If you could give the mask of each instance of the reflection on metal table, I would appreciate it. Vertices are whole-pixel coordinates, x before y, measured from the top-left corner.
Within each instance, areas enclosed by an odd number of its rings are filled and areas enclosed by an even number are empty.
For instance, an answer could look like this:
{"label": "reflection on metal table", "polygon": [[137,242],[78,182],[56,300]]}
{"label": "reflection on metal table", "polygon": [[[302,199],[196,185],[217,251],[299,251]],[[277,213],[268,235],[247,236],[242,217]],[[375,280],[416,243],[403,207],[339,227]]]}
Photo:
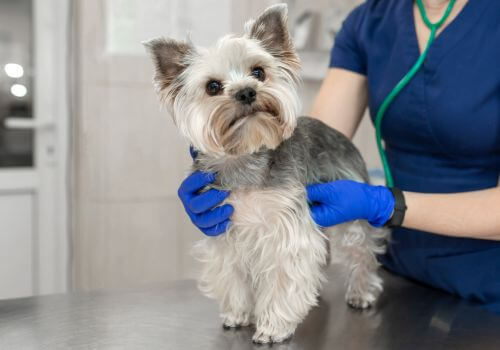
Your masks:
{"label": "reflection on metal table", "polygon": [[[209,349],[262,349],[268,347],[251,344],[252,328],[223,331],[218,314],[217,303],[200,295],[193,280],[153,285],[131,290],[102,291],[38,297],[0,301],[0,349],[170,349],[174,350]],[[357,311],[348,307],[343,299],[345,290],[341,270],[333,265],[328,271],[329,282],[325,285],[319,305],[311,311],[292,339],[282,344],[274,344],[273,349],[309,349],[313,350],[330,349],[384,349],[433,349],[474,350],[500,349],[500,316],[490,313],[475,305],[433,289],[427,288],[382,271],[385,282],[385,291],[374,308],[364,311]]]}

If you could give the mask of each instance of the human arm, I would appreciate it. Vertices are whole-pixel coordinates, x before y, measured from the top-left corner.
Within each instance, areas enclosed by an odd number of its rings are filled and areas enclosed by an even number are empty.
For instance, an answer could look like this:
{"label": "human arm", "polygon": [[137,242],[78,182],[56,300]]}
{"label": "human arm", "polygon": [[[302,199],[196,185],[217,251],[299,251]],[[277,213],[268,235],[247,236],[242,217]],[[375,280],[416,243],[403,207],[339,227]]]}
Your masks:
{"label": "human arm", "polygon": [[[462,193],[444,194],[431,194],[408,192],[404,192],[407,209],[402,225],[404,227],[449,236],[481,239],[500,240],[500,187],[490,189]],[[341,180],[328,183],[307,186],[308,197],[311,203],[311,214],[316,223],[322,226],[329,226],[357,219],[364,219],[378,226],[385,224],[391,217],[389,208],[394,207],[392,195],[388,189],[382,186],[373,186],[348,180]]]}
{"label": "human arm", "polygon": [[368,94],[367,89],[366,76],[349,70],[337,68],[330,68],[323,82],[310,112],[310,116],[319,119],[331,127],[336,129],[351,139],[354,135],[364,114],[367,104],[367,98]]}
{"label": "human arm", "polygon": [[500,186],[490,189],[468,192],[448,194],[429,194],[409,192],[404,192],[405,197],[408,208],[403,223],[404,227],[435,233],[448,236],[495,240],[500,240]]}

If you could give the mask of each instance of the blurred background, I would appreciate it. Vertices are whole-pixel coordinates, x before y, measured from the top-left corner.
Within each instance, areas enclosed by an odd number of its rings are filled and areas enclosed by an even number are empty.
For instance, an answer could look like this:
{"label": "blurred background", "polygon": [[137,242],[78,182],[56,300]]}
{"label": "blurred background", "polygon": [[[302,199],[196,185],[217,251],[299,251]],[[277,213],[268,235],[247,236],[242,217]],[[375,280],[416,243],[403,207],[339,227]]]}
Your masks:
{"label": "blurred background", "polygon": [[[0,299],[69,291],[129,287],[161,281],[191,278],[196,274],[197,265],[188,253],[193,242],[203,236],[190,223],[177,197],[177,187],[189,170],[190,160],[187,143],[180,138],[169,116],[160,110],[152,85],[152,65],[140,42],[161,35],[182,39],[189,31],[195,44],[209,45],[225,33],[241,33],[245,20],[256,16],[267,6],[282,1],[262,0],[249,1],[237,0],[0,0]],[[327,70],[331,46],[345,16],[360,1],[348,0],[290,0],[290,28],[303,63],[303,83],[301,90],[303,113],[307,114]],[[373,179],[377,182],[381,175],[371,122],[365,117],[355,139],[367,162]]]}

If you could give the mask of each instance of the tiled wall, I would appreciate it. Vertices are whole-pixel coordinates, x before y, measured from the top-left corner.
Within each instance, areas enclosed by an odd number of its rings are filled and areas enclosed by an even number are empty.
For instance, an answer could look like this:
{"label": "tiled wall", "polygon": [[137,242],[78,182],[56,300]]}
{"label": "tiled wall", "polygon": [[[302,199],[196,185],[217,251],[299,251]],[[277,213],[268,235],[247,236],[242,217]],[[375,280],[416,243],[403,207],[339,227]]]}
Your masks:
{"label": "tiled wall", "polygon": [[[188,252],[193,242],[202,236],[189,222],[176,195],[177,187],[189,168],[190,160],[186,144],[178,135],[167,113],[161,112],[151,84],[152,66],[148,57],[135,42],[139,36],[170,35],[181,38],[186,30],[191,29],[193,40],[206,45],[228,31],[239,31],[249,14],[254,15],[274,1],[198,0],[165,0],[161,2],[150,0],[79,0],[76,11],[78,24],[77,95],[77,119],[75,125],[75,195],[74,280],[76,289],[130,286],[150,282],[192,277],[196,266]],[[319,87],[319,82],[305,81],[302,95],[305,112]],[[363,135],[371,132],[367,126],[363,126],[358,139],[365,150],[372,146]],[[148,6],[155,15],[150,18],[143,10]],[[131,33],[131,28],[140,31],[121,38],[119,33]],[[115,25],[110,25],[110,15],[114,16]]]}

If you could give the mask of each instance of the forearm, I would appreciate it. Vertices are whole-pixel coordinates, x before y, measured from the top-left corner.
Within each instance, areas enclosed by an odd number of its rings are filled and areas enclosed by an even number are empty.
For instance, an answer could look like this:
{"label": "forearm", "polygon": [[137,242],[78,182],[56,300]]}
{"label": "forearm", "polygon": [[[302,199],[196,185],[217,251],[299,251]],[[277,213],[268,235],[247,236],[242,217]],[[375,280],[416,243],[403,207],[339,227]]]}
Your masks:
{"label": "forearm", "polygon": [[408,207],[403,224],[404,227],[450,236],[475,238],[482,239],[500,240],[500,187],[490,189],[470,192],[451,194],[426,194],[410,192],[405,192],[405,199]]}
{"label": "forearm", "polygon": [[367,94],[366,77],[356,73],[341,69],[333,68],[328,73],[324,80],[310,112],[310,116],[314,117],[322,121],[331,127],[341,132],[349,138],[352,138],[361,120],[367,105]]}

